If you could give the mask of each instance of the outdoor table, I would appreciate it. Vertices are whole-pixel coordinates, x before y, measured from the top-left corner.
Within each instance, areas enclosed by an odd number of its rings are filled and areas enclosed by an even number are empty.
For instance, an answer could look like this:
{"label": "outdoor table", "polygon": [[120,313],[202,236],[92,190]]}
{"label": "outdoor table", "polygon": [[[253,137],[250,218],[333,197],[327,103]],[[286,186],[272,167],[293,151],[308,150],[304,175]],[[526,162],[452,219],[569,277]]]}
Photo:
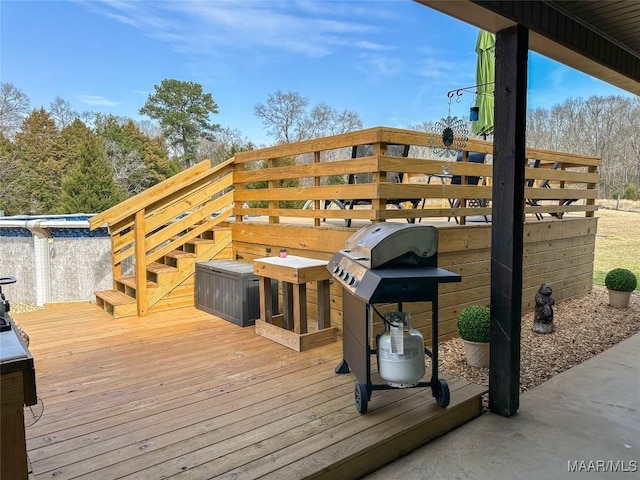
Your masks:
{"label": "outdoor table", "polygon": [[[332,277],[326,269],[327,261],[289,255],[283,257],[268,257],[255,259],[253,264],[254,272],[259,278],[260,306],[260,319],[255,322],[256,333],[297,351],[302,351],[337,341],[337,332],[330,322],[330,300],[329,281]],[[317,331],[308,332],[307,297],[306,285],[310,282],[316,282],[317,287],[318,317]],[[272,279],[282,282],[283,298],[283,315],[275,315],[272,311]]]}

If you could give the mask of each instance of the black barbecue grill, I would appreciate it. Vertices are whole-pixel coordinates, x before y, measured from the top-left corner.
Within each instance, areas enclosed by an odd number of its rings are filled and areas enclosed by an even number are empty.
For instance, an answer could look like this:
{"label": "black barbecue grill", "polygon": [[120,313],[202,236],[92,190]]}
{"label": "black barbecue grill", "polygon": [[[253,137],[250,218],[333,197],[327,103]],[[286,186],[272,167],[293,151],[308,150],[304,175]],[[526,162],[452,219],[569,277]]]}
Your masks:
{"label": "black barbecue grill", "polygon": [[442,283],[461,282],[461,275],[437,267],[438,229],[427,225],[390,223],[378,223],[361,229],[349,238],[345,248],[334,255],[326,267],[343,287],[343,360],[336,368],[336,373],[343,374],[353,372],[358,382],[355,389],[356,407],[360,413],[365,413],[373,390],[396,388],[388,384],[372,385],[370,357],[378,352],[371,347],[369,340],[370,326],[376,303],[397,303],[399,313],[404,302],[429,301],[432,305],[432,348],[425,348],[425,354],[431,358],[432,371],[430,382],[419,382],[415,387],[430,387],[439,406],[446,407],[449,403],[449,389],[445,379],[438,379],[438,285]]}

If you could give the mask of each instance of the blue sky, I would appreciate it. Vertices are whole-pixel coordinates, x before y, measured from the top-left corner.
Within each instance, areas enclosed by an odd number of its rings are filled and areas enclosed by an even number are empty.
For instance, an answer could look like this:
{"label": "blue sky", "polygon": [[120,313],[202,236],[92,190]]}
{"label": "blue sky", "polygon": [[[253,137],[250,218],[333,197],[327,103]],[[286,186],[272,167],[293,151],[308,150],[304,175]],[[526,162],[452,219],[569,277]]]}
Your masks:
{"label": "blue sky", "polygon": [[[409,0],[327,1],[268,0],[210,1],[175,0],[0,1],[0,80],[14,84],[29,96],[33,107],[48,106],[57,95],[65,99],[78,111],[98,111],[140,119],[138,111],[155,85],[168,78],[198,82],[213,96],[220,109],[211,121],[239,131],[256,144],[272,143],[254,112],[252,108],[277,90],[298,92],[315,104],[324,102],[339,110],[348,109],[359,113],[365,127],[379,126],[406,127],[428,120],[435,121],[448,114],[447,91],[475,84],[477,29]],[[549,108],[569,98],[628,93],[531,52],[528,108]],[[473,98],[469,94],[451,106],[451,115],[467,115]]]}

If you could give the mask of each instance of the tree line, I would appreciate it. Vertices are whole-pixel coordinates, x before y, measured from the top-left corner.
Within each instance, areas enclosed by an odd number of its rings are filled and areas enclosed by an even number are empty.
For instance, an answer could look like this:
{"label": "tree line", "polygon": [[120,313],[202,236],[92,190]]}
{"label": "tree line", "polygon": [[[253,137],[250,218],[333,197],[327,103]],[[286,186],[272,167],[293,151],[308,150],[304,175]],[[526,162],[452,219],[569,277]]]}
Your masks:
{"label": "tree line", "polygon": [[[218,107],[210,93],[204,92],[201,85],[193,82],[166,79],[154,88],[139,112],[157,123],[94,112],[75,112],[67,100],[58,97],[46,108],[31,109],[31,101],[22,90],[10,83],[0,83],[0,210],[6,215],[85,213],[100,212],[204,159],[217,163],[224,161],[240,151],[252,149],[256,146],[238,131],[212,123],[210,117],[218,113]],[[303,140],[362,128],[362,123],[356,113],[347,110],[340,112],[325,104],[311,105],[308,99],[297,93],[278,91],[269,95],[265,103],[256,105],[255,112],[277,143]]]}
{"label": "tree line", "polygon": [[[161,181],[204,158],[218,164],[240,151],[254,149],[255,145],[238,131],[211,122],[211,116],[218,113],[218,107],[211,94],[204,92],[200,84],[166,78],[155,88],[138,112],[151,118],[143,121],[95,112],[77,113],[66,100],[57,96],[48,108],[31,109],[30,99],[22,90],[10,83],[0,83],[0,210],[6,215],[26,214],[97,213]],[[617,96],[595,97],[587,99],[570,99],[550,109],[529,110],[527,118],[527,143],[532,147],[600,156],[603,160],[600,172],[599,197],[637,198],[640,179],[640,99]],[[361,129],[362,121],[357,113],[349,110],[340,111],[324,103],[311,105],[309,99],[296,92],[276,91],[254,107],[254,114],[262,120],[265,130],[277,144],[294,142]],[[424,122],[409,129],[433,131],[432,122]]]}
{"label": "tree line", "polygon": [[592,96],[588,98],[569,99],[549,109],[534,109],[527,112],[527,144],[531,147],[597,156],[603,158],[599,169],[600,180],[598,187],[599,198],[624,198],[630,200],[640,199],[640,108],[640,97],[606,96]]}

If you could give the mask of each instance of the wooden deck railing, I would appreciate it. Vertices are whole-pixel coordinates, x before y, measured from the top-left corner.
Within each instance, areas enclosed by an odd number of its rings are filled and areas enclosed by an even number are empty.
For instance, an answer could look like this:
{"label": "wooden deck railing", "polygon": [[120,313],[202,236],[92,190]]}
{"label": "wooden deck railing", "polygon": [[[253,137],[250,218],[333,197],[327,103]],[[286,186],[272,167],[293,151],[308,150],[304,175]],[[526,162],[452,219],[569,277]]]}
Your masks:
{"label": "wooden deck railing", "polygon": [[[467,161],[468,152],[492,153],[492,143],[476,140],[467,140],[461,162],[425,158],[430,146],[435,145],[439,138],[423,132],[378,127],[356,132],[240,153],[223,163],[212,167],[209,161],[202,162],[90,219],[91,229],[107,223],[111,236],[114,279],[123,275],[135,274],[135,293],[139,316],[147,310],[147,271],[152,263],[234,215],[238,223],[246,216],[257,215],[268,217],[270,224],[280,223],[291,217],[306,219],[318,227],[324,219],[357,219],[375,222],[406,218],[412,221],[427,217],[455,217],[461,225],[469,215],[491,216],[492,163],[479,164]],[[566,212],[584,212],[585,216],[594,216],[599,159],[595,157],[530,149],[527,154],[525,197],[527,201],[525,213],[540,218],[544,213],[559,218]],[[388,155],[388,145],[411,145],[407,157]],[[351,158],[353,146],[372,145],[371,156]],[[370,183],[344,183],[348,174],[370,174]],[[345,202],[363,199],[371,208],[344,209]],[[403,183],[387,182],[387,172],[403,172]],[[483,178],[477,185],[467,185],[466,179],[471,176]],[[450,184],[451,176],[461,176],[461,184]],[[344,208],[327,209],[326,205],[338,205]],[[400,203],[404,208],[386,208]]]}
{"label": "wooden deck railing", "polygon": [[[310,218],[316,226],[324,219],[360,219],[378,222],[396,218],[458,217],[463,225],[468,215],[491,215],[492,165],[429,159],[412,156],[412,148],[407,158],[387,155],[387,145],[400,144],[426,149],[439,140],[431,134],[414,131],[378,127],[357,132],[236,154],[234,184],[235,215],[240,220],[247,215],[269,216],[269,223],[281,223],[281,217]],[[549,214],[560,217],[567,212],[585,212],[585,216],[592,216],[595,210],[596,186],[598,180],[597,167],[601,160],[596,157],[533,149],[528,149],[526,175],[529,186],[525,190],[526,214]],[[332,200],[366,200],[371,202],[371,209],[321,209]],[[330,182],[337,176],[344,180],[349,173],[371,173],[372,183],[351,184]],[[467,140],[464,152],[492,153],[492,143],[478,140]],[[351,146],[373,144],[373,154],[367,157],[351,159]],[[408,202],[403,209],[386,209],[388,205],[400,199],[422,199],[417,209]],[[403,184],[386,182],[386,172],[404,172]],[[466,185],[467,176],[480,176],[483,180],[477,185]],[[452,176],[462,176],[462,183],[454,186],[447,180]],[[427,182],[430,175],[441,180]],[[287,180],[295,186],[282,184]],[[551,188],[538,188],[540,184]],[[460,202],[448,202],[456,198]]]}

